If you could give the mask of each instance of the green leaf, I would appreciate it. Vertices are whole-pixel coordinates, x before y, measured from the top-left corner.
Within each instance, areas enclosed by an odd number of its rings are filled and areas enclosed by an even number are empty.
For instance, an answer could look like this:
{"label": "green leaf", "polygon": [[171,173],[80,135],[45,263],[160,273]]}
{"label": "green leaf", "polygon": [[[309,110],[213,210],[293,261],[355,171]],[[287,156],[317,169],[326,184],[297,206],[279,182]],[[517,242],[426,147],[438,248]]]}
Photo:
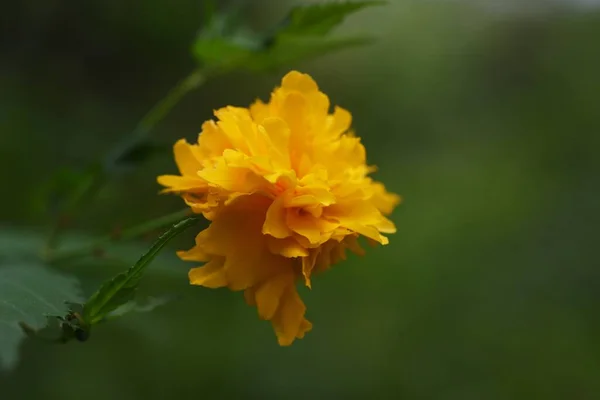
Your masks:
{"label": "green leaf", "polygon": [[348,38],[319,38],[288,36],[282,36],[269,50],[262,54],[247,61],[246,68],[256,71],[267,70],[275,68],[305,59],[314,58],[335,51],[355,46],[368,44],[372,42],[371,38],[364,37]]}
{"label": "green leaf", "polygon": [[18,349],[21,342],[26,336],[24,331],[20,324],[33,330],[41,329],[46,326],[47,320],[46,315],[51,314],[62,315],[68,312],[66,301],[81,301],[81,295],[78,281],[73,277],[62,274],[51,269],[38,262],[21,260],[13,253],[11,257],[5,257],[0,263],[0,368],[10,368],[15,366],[18,359]]}
{"label": "green leaf", "polygon": [[89,300],[85,303],[83,313],[83,319],[86,324],[91,326],[99,322],[103,319],[110,313],[131,300],[133,297],[146,268],[166,244],[172,239],[189,227],[195,224],[199,220],[196,218],[187,218],[176,224],[161,236],[145,254],[128,270],[117,275],[109,281],[103,284],[98,291],[91,296]]}
{"label": "green leaf", "polygon": [[244,60],[250,57],[255,52],[251,49],[244,46],[228,38],[213,38],[211,39],[196,40],[193,49],[194,56],[205,65],[218,65],[222,68],[226,68],[229,66],[235,66],[239,64]]}
{"label": "green leaf", "polygon": [[286,19],[283,25],[276,34],[295,35],[301,36],[312,35],[322,36],[328,34],[331,30],[342,22],[346,16],[367,7],[385,4],[385,2],[370,2],[362,1],[360,2],[334,2],[295,7],[290,13]]}
{"label": "green leaf", "polygon": [[196,59],[206,66],[217,66],[222,69],[239,65],[244,60],[260,49],[262,45],[261,39],[257,37],[251,32],[241,25],[239,20],[241,16],[240,10],[234,8],[223,14],[216,14],[213,9],[210,13],[210,18],[200,33],[192,48],[192,52]]}
{"label": "green leaf", "polygon": [[[0,226],[0,369],[13,367],[18,359],[18,348],[23,339],[27,336],[49,343],[62,343],[70,339],[85,340],[89,334],[89,328],[76,319],[69,320],[75,313],[82,314],[83,306],[70,302],[82,302],[80,286],[93,290],[103,280],[107,270],[119,270],[132,265],[137,256],[148,247],[142,243],[111,243],[108,254],[111,258],[106,257],[71,260],[50,266],[41,262],[36,256],[45,243],[45,232],[22,228],[8,228]],[[161,252],[154,260],[154,282],[149,281],[158,290],[164,290],[164,284],[173,286],[186,273],[187,267],[178,268],[173,266],[179,261],[173,252]],[[173,299],[166,297],[149,297],[146,301],[139,303],[132,302],[125,305],[123,309],[114,311],[114,317],[130,312],[147,312]],[[80,235],[66,234],[63,238],[67,246],[80,246],[90,242],[92,238]],[[35,295],[14,287],[11,281],[25,289],[31,289]],[[36,295],[42,297],[45,302],[38,299]],[[112,257],[123,259],[117,262]],[[77,279],[68,272],[77,274]]]}
{"label": "green leaf", "polygon": [[382,2],[332,2],[332,3],[295,7],[285,20],[269,32],[258,35],[232,23],[231,15],[216,15],[200,34],[194,44],[192,52],[198,61],[206,66],[223,70],[240,69],[255,71],[266,70],[304,59],[311,58],[344,48],[369,43],[370,38],[331,38],[327,36],[332,29],[343,21],[345,17],[365,7],[383,4]]}
{"label": "green leaf", "polygon": [[[93,252],[94,247],[90,247],[90,257],[85,257],[62,260],[52,264],[51,268],[70,274],[76,275],[86,286],[86,293],[93,292],[106,277],[106,270],[115,273],[122,271],[135,263],[141,253],[145,252],[151,243],[139,240],[132,240],[126,239],[118,243],[108,239],[104,245],[107,251],[96,256]],[[0,260],[12,260],[20,262],[25,258],[30,259],[44,247],[47,232],[43,230],[34,230],[22,228],[8,228],[0,226]],[[152,268],[146,272],[151,274],[159,280],[179,281],[187,272],[189,266],[182,264],[178,267],[179,258],[173,252],[169,251],[160,253],[153,262]],[[80,248],[98,240],[95,236],[66,232],[61,239],[65,250]],[[163,230],[170,225],[169,223],[157,224],[156,229]],[[128,233],[137,234],[133,229],[128,229],[120,235],[124,235]],[[200,219],[199,223],[204,230],[207,225],[205,221]],[[182,213],[181,219],[186,218],[186,214]]]}

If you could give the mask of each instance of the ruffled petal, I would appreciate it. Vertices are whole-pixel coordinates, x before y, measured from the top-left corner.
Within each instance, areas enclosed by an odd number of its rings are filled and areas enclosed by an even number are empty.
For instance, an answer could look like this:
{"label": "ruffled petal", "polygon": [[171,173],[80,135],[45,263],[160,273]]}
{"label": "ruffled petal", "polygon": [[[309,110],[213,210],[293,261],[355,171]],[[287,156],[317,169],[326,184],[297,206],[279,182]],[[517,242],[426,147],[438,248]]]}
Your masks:
{"label": "ruffled petal", "polygon": [[198,150],[198,146],[190,144],[184,139],[179,139],[174,146],[174,153],[175,161],[181,174],[185,176],[196,176],[197,172],[202,168],[201,159]]}
{"label": "ruffled petal", "polygon": [[193,261],[209,261],[206,266],[196,269],[190,279],[195,278],[190,283],[200,285],[214,287],[202,270],[210,265],[211,269],[207,271],[211,277],[215,272],[214,268],[220,268],[219,279],[225,279],[225,285],[232,290],[244,290],[275,275],[280,274],[285,271],[292,271],[292,260],[270,252],[267,243],[267,237],[261,234],[262,223],[265,217],[266,210],[269,205],[269,200],[259,195],[240,197],[232,201],[230,205],[219,211],[208,228],[198,234],[195,247],[186,252],[179,252],[179,256],[183,259]]}
{"label": "ruffled petal", "polygon": [[384,215],[390,215],[393,209],[401,203],[402,199],[399,195],[392,193],[387,192],[384,185],[379,182],[373,182],[372,186],[373,194],[371,201]]}
{"label": "ruffled petal", "polygon": [[260,318],[271,321],[280,345],[288,345],[311,329],[311,323],[305,319],[306,308],[296,290],[296,281],[302,279],[309,288],[314,276],[346,258],[347,250],[363,255],[364,251],[358,242],[359,237],[365,237],[367,243],[388,244],[388,239],[383,234],[395,233],[394,223],[386,217],[401,200],[397,195],[387,192],[384,186],[368,176],[376,169],[366,164],[365,147],[351,129],[352,115],[344,109],[336,106],[330,113],[330,101],[310,76],[292,70],[282,79],[281,86],[274,90],[268,103],[257,101],[248,108],[226,106],[215,111],[215,120],[204,122],[197,143],[191,145],[182,139],[174,145],[173,152],[180,175],[161,175],[157,181],[166,188],[162,192],[177,193],[194,212],[205,216],[212,224],[197,235],[195,246],[178,254],[182,259],[206,264],[189,270],[190,284],[213,288],[226,287],[235,291],[243,291],[246,302],[256,307]]}
{"label": "ruffled petal", "polygon": [[255,292],[255,297],[259,315],[261,319],[268,320],[272,319],[279,307],[281,297],[286,289],[293,281],[293,277],[286,275],[279,275],[268,280],[259,286],[258,287]]}
{"label": "ruffled petal", "polygon": [[270,206],[267,212],[265,221],[262,229],[262,233],[280,239],[286,238],[292,235],[292,230],[287,226],[286,219],[287,211],[284,207],[285,201],[285,196],[278,196]]}
{"label": "ruffled petal", "polygon": [[197,191],[206,189],[207,186],[205,181],[198,177],[183,176],[171,175],[162,175],[157,177],[157,182],[161,185],[167,187],[160,192],[165,193],[179,193],[189,191]]}
{"label": "ruffled petal", "polygon": [[279,302],[280,304],[278,309],[272,320],[272,324],[278,339],[278,343],[282,346],[288,346],[292,344],[296,338],[302,338],[306,332],[313,327],[304,317],[306,308],[299,296],[295,286],[292,284],[287,286]]}
{"label": "ruffled petal", "polygon": [[314,93],[318,91],[318,85],[308,74],[304,74],[297,71],[291,71],[282,78],[282,83],[281,88],[286,90],[297,91],[306,94],[310,94]]}
{"label": "ruffled petal", "polygon": [[228,280],[224,266],[224,257],[213,257],[209,262],[202,267],[194,268],[189,271],[189,280],[192,285],[199,285],[211,288],[216,288],[228,286]]}
{"label": "ruffled petal", "polygon": [[269,236],[267,236],[266,239],[268,247],[270,252],[274,254],[278,254],[288,258],[306,257],[309,253],[308,249],[300,244],[294,237],[290,237],[279,239]]}
{"label": "ruffled petal", "polygon": [[304,318],[306,308],[299,296],[295,284],[295,276],[290,273],[275,276],[255,287],[246,291],[246,302],[257,305],[259,317],[265,320],[270,320],[277,336],[279,344],[283,346],[291,345],[296,338],[301,338],[312,328],[312,324]]}

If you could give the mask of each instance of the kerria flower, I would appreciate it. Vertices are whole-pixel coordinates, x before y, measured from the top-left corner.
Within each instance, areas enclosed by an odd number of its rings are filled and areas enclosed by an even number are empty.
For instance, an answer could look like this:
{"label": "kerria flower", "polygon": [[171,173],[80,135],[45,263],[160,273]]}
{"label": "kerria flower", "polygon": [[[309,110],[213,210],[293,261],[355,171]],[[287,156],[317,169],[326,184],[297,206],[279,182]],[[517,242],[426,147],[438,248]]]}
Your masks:
{"label": "kerria flower", "polygon": [[350,129],[351,113],[337,106],[330,114],[330,101],[309,75],[293,71],[283,78],[281,86],[275,89],[268,103],[257,101],[248,108],[226,107],[215,111],[216,121],[211,120],[204,123],[196,143],[190,144],[181,139],[174,146],[174,156],[181,175],[161,175],[157,181],[165,187],[164,192],[178,193],[194,212],[203,214],[212,224],[197,235],[195,246],[189,250],[178,252],[180,259],[206,263],[189,271],[190,284],[214,288],[226,287],[235,291],[244,291],[246,302],[257,307],[260,318],[271,321],[280,345],[289,345],[297,338],[301,338],[313,327],[305,317],[306,308],[296,289],[296,281],[303,280],[310,288],[313,275],[346,258],[346,250],[363,255],[357,239],[362,235],[371,243],[388,244],[388,239],[383,234],[395,233],[395,225],[386,217],[400,201],[400,197],[386,191],[385,186],[369,177],[374,168],[366,164],[365,148]]}

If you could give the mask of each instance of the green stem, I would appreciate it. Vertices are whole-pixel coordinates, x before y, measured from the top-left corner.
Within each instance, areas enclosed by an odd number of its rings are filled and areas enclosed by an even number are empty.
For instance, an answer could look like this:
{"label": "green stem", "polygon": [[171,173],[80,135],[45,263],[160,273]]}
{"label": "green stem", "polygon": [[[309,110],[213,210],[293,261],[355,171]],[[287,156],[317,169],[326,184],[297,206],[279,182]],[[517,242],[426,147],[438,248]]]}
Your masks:
{"label": "green stem", "polygon": [[147,138],[152,129],[172,110],[186,94],[202,85],[207,79],[207,74],[200,69],[196,69],[180,82],[159,102],[142,118],[130,135],[125,138],[122,142],[118,144],[108,156],[105,162],[105,166],[110,168],[125,154]]}
{"label": "green stem", "polygon": [[143,223],[124,230],[118,234],[107,235],[91,242],[71,249],[47,251],[44,257],[45,261],[50,262],[60,262],[93,255],[96,251],[103,250],[106,245],[113,243],[135,239],[143,236],[158,229],[179,221],[186,217],[191,215],[190,209],[185,209]]}
{"label": "green stem", "polygon": [[86,200],[93,196],[103,185],[106,176],[111,172],[121,159],[147,138],[152,130],[179,102],[185,95],[205,83],[209,74],[197,68],[180,82],[140,120],[133,131],[114,147],[104,159],[101,166],[90,169],[86,175],[73,189],[67,198],[64,206],[50,227],[50,233],[46,243],[46,252],[52,252],[58,243],[59,236],[64,228],[65,219],[72,217],[78,207]]}
{"label": "green stem", "polygon": [[199,221],[197,217],[190,217],[179,221],[172,226],[157,239],[149,250],[131,267],[126,271],[120,273],[108,281],[101,285],[99,289],[87,300],[83,308],[82,317],[84,324],[88,329],[102,320],[113,311],[127,302],[134,296],[134,292],[138,286],[145,270],[165,245],[172,239]]}

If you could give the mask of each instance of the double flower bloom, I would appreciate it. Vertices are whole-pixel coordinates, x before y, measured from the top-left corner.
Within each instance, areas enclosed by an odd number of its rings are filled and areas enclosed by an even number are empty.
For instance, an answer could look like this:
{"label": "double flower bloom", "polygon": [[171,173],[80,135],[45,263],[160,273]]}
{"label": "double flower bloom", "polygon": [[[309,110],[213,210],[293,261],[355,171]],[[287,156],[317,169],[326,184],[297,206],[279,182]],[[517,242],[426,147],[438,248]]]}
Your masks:
{"label": "double flower bloom", "polygon": [[381,234],[395,233],[394,224],[386,217],[400,201],[400,197],[386,191],[384,185],[367,176],[375,169],[366,165],[366,151],[359,138],[350,131],[351,117],[350,112],[338,107],[330,114],[330,101],[310,76],[293,71],[283,78],[281,86],[275,89],[268,104],[258,101],[248,108],[226,107],[215,111],[216,121],[210,120],[203,124],[197,143],[190,144],[181,139],[174,145],[174,156],[181,175],[162,175],[157,181],[165,187],[164,192],[178,193],[194,212],[203,214],[211,223],[209,227],[198,234],[194,248],[177,253],[183,260],[205,262],[203,266],[191,269],[188,276],[192,284],[213,288],[226,287],[236,291],[243,290],[246,301],[257,308],[260,318],[271,321],[280,345],[289,345],[311,329],[312,325],[305,317],[306,308],[296,289],[296,281],[301,278],[310,288],[312,275],[323,271],[346,257],[346,249],[358,254],[364,253],[357,239],[362,235],[371,243],[388,244],[388,239]]}

